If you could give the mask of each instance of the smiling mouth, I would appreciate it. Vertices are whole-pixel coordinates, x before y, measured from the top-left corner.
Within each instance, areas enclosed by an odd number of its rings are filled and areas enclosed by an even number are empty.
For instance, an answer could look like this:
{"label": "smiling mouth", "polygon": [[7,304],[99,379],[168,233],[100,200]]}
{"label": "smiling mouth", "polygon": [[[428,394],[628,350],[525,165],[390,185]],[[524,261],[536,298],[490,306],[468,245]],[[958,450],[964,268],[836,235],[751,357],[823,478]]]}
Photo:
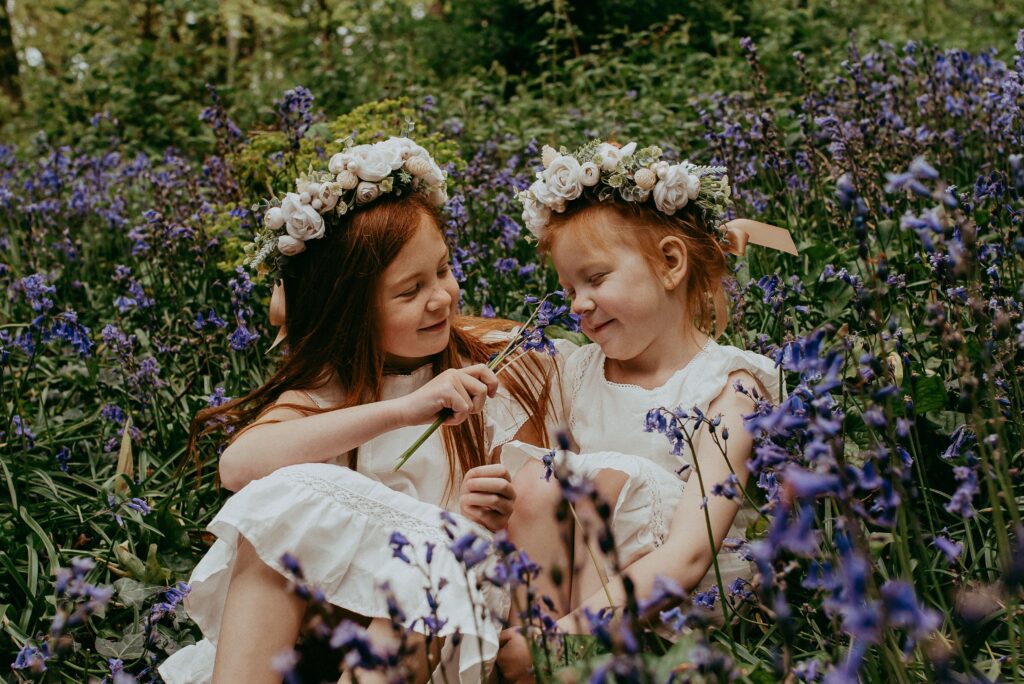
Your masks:
{"label": "smiling mouth", "polygon": [[609,324],[614,321],[614,319],[610,319],[596,326],[587,326],[591,328],[588,336],[592,335],[598,332],[603,329]]}
{"label": "smiling mouth", "polygon": [[418,329],[421,332],[438,332],[444,329],[448,322],[448,319],[443,319],[437,323],[433,325]]}

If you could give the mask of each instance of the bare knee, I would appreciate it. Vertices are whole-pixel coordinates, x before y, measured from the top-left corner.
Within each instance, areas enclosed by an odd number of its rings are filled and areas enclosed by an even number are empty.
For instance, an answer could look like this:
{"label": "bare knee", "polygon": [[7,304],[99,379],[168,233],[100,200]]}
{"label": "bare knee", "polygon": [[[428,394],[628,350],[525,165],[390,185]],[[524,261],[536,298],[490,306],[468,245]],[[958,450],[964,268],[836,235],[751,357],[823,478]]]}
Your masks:
{"label": "bare knee", "polygon": [[513,479],[513,487],[516,493],[515,505],[512,520],[520,524],[542,522],[554,522],[557,510],[563,499],[561,490],[555,479],[545,480],[543,464],[538,461],[532,461],[524,465]]}

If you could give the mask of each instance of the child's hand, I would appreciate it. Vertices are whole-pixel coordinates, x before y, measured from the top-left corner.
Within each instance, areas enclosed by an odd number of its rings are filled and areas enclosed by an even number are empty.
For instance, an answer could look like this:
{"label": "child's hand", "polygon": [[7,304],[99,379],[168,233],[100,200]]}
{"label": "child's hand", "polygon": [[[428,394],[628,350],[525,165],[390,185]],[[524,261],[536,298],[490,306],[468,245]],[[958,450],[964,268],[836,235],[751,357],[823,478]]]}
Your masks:
{"label": "child's hand", "polygon": [[441,411],[449,408],[453,413],[443,424],[448,425],[456,425],[464,421],[471,415],[482,411],[486,399],[495,395],[499,385],[495,374],[482,363],[464,368],[446,370],[419,389],[402,398],[402,417],[404,425],[414,425],[432,423]]}
{"label": "child's hand", "polygon": [[508,470],[502,464],[492,464],[472,468],[465,474],[460,491],[460,511],[463,516],[485,527],[492,532],[496,532],[506,527],[513,510],[515,495]]}
{"label": "child's hand", "polygon": [[532,658],[528,642],[518,627],[504,629],[499,636],[499,650],[496,660],[496,665],[500,671],[503,680],[515,684],[528,684],[536,681],[532,673]]}

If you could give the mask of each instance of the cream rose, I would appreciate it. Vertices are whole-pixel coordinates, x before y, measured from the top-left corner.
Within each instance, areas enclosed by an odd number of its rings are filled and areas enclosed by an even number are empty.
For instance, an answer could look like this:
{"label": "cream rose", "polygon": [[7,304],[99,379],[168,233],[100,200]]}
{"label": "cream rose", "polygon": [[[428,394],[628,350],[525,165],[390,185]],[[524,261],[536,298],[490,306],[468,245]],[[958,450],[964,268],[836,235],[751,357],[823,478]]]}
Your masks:
{"label": "cream rose", "polygon": [[279,252],[285,256],[293,256],[305,251],[305,243],[301,240],[295,238],[289,235],[283,235],[278,238],[277,247]]}
{"label": "cream rose", "polygon": [[288,193],[282,202],[281,209],[284,219],[287,233],[295,239],[303,241],[322,238],[325,229],[322,216],[311,206],[300,201],[299,195],[295,193]]}
{"label": "cream rose", "polygon": [[568,201],[574,200],[579,197],[583,189],[581,178],[580,163],[573,157],[566,154],[555,159],[543,172],[543,178],[548,188],[557,196],[563,200]]}
{"label": "cream rose", "polygon": [[346,191],[354,189],[358,185],[359,181],[358,177],[352,172],[346,169],[337,174],[336,179],[342,189]]}
{"label": "cream rose", "polygon": [[588,187],[594,186],[599,182],[601,170],[594,162],[584,162],[580,167],[579,178],[583,186]]}
{"label": "cream rose", "polygon": [[356,189],[356,204],[365,204],[374,200],[380,195],[380,188],[376,183],[363,181],[359,183]]}
{"label": "cream rose", "polygon": [[637,146],[636,142],[632,142],[627,145],[620,148],[608,143],[601,143],[596,150],[596,154],[600,156],[602,170],[609,172],[613,171],[622,159],[633,154]]}
{"label": "cream rose", "polygon": [[660,179],[654,187],[653,193],[656,206],[662,212],[668,215],[672,215],[679,209],[685,206],[689,202],[690,177],[685,166],[678,164],[666,167],[663,172],[659,172]]}

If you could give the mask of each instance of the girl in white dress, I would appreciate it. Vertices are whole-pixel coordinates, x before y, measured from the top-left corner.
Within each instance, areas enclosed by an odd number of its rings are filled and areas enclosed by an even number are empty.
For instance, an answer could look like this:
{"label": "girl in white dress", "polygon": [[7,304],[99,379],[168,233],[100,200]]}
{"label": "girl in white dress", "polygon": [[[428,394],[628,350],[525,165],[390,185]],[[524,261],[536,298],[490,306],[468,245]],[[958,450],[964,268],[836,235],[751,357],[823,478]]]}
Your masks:
{"label": "girl in white dress", "polygon": [[[297,190],[268,211],[252,259],[278,268],[282,280],[273,299],[283,303],[288,353],[268,382],[244,397],[199,414],[193,433],[236,427],[218,465],[223,485],[236,492],[208,527],[218,539],[193,572],[185,607],[206,638],[173,654],[159,669],[168,684],[281,682],[273,660],[295,646],[306,607],[286,580],[295,558],[307,583],[319,588],[327,601],[368,627],[371,638],[391,638],[389,616],[395,603],[405,615],[404,626],[446,640],[448,681],[480,681],[482,664],[494,657],[509,597],[481,580],[486,562],[467,569],[451,549],[445,526],[457,537],[471,532],[484,539],[505,526],[515,498],[506,469],[490,462],[493,449],[516,436],[542,435],[545,409],[544,370],[536,358],[503,374],[501,383],[483,363],[504,343],[487,336],[503,324],[457,316],[459,293],[436,212],[444,197],[444,176],[424,149],[406,139],[352,148],[332,158],[330,173],[299,179]],[[451,415],[401,471],[391,472],[398,457],[443,410]],[[406,665],[420,682],[441,655],[430,661],[423,647]],[[375,681],[360,670],[359,681]]]}
{"label": "girl in white dress", "polygon": [[[775,363],[762,355],[715,343],[728,318],[722,280],[728,273],[725,251],[742,251],[747,241],[795,252],[785,230],[742,219],[717,228],[730,194],[725,170],[668,162],[657,147],[642,149],[593,143],[567,155],[544,149],[544,170],[522,197],[525,220],[539,239],[541,251],[549,253],[591,343],[569,355],[563,371],[571,452],[560,455],[558,466],[590,481],[602,498],[613,503],[610,522],[620,569],[631,579],[641,605],[664,589],[659,576],[691,593],[704,592],[706,602],[737,579],[750,576],[749,564],[722,544],[727,537],[744,537],[744,521],[738,518],[753,439],[743,426],[743,416],[754,411],[752,397],[733,388],[735,384],[776,399],[781,385]],[[563,497],[555,478],[544,482],[544,467],[535,459],[545,451],[512,442],[503,448],[503,461],[516,473],[513,483],[519,495],[509,528],[510,536],[542,567],[572,571],[572,582],[555,583],[542,576],[536,590],[553,598],[561,630],[588,633],[582,611],[625,606],[626,592],[618,577],[601,578],[615,568],[595,568],[576,533],[575,553],[563,542],[552,512]],[[648,430],[650,410],[684,408],[692,415],[720,416],[716,434],[729,436],[724,457],[705,424],[676,454],[665,434]],[[508,680],[528,680],[529,656],[519,630],[507,629],[498,663]],[[721,482],[732,497],[712,495],[712,487]],[[717,555],[718,576],[711,564]]]}

